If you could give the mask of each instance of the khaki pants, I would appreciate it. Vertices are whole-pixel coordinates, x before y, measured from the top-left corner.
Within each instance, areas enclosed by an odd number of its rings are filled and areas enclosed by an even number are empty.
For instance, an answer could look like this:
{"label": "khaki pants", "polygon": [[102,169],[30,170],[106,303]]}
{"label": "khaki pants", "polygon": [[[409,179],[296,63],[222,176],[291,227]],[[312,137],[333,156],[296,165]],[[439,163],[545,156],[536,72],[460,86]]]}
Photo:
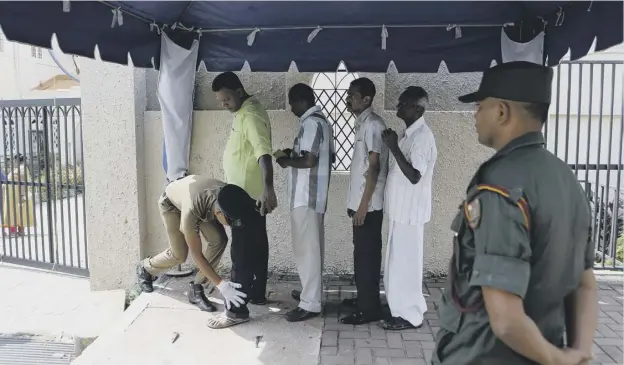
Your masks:
{"label": "khaki pants", "polygon": [[[143,263],[145,270],[152,275],[156,275],[177,265],[184,263],[188,255],[189,249],[184,236],[180,229],[180,225],[181,217],[180,213],[164,194],[159,200],[159,207],[161,218],[167,233],[170,247],[165,250],[154,257],[146,258]],[[216,271],[227,244],[227,236],[224,228],[218,221],[214,220],[209,222],[202,222],[199,227],[201,234],[207,243],[207,247],[204,253],[204,256],[214,270]],[[208,284],[207,277],[199,271],[195,278],[194,283],[204,285]]]}

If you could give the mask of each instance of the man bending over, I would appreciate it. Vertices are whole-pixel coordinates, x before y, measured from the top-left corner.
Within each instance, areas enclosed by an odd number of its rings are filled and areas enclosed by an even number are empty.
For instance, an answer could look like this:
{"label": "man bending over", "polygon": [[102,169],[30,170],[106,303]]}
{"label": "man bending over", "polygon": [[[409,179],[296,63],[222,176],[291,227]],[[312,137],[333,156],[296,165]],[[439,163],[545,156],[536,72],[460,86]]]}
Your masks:
{"label": "man bending over", "polygon": [[[168,236],[170,247],[154,257],[147,257],[137,268],[138,279],[142,290],[146,292],[153,292],[152,282],[159,273],[185,262],[189,251],[199,270],[189,289],[189,301],[205,311],[212,312],[217,309],[205,296],[202,285],[209,280],[217,287],[223,296],[226,308],[225,312],[207,322],[210,328],[223,328],[249,321],[249,313],[246,307],[247,295],[240,284],[224,280],[213,270],[218,265],[227,244],[227,236],[223,225],[241,228],[252,214],[257,214],[254,200],[240,187],[204,176],[190,175],[168,184],[159,201],[159,211]],[[202,244],[199,231],[208,243],[206,252],[202,254]]]}

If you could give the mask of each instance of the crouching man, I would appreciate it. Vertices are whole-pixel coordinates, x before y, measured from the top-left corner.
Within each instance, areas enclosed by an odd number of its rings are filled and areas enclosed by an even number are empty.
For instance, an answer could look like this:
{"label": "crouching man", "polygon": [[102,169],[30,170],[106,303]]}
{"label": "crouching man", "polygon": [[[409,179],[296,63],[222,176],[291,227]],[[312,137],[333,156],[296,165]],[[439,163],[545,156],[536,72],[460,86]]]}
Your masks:
{"label": "crouching man", "polygon": [[[241,187],[203,176],[191,175],[168,184],[159,201],[159,211],[168,236],[170,247],[154,257],[146,258],[136,269],[141,290],[152,293],[154,276],[186,261],[189,250],[199,271],[193,282],[191,282],[188,296],[189,302],[196,305],[203,311],[214,312],[217,308],[205,297],[203,285],[209,280],[216,286],[223,296],[226,308],[224,313],[208,321],[208,326],[212,328],[223,328],[249,321],[249,312],[246,307],[247,289],[237,283],[224,280],[212,269],[217,267],[227,244],[227,236],[223,225],[239,227],[245,223],[246,218],[255,213],[255,202]],[[208,243],[206,252],[202,254],[202,244],[199,231]],[[236,281],[234,271],[231,280]]]}

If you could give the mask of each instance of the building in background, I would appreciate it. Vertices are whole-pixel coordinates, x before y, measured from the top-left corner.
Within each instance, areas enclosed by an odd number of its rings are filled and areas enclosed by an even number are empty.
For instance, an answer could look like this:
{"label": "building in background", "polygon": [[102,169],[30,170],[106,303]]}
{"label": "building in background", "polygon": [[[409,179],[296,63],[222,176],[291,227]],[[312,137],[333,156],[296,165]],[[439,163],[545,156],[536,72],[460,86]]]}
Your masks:
{"label": "building in background", "polygon": [[[41,99],[66,98],[80,98],[80,86],[78,81],[71,80],[57,64],[48,49],[8,41],[0,28],[0,79],[0,100]],[[78,74],[79,72],[72,56],[66,55],[61,52],[55,36],[52,41],[52,51],[60,64],[72,75]]]}

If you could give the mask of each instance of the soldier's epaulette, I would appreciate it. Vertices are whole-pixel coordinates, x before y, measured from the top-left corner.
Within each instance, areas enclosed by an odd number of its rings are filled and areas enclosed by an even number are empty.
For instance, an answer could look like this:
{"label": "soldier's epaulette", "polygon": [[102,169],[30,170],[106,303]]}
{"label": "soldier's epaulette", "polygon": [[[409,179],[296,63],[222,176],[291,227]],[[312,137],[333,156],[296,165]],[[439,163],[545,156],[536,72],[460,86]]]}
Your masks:
{"label": "soldier's epaulette", "polygon": [[496,193],[504,197],[514,204],[518,206],[523,216],[526,229],[530,231],[530,211],[529,206],[522,189],[518,188],[510,189],[497,185],[489,184],[478,184],[470,189],[465,204],[465,213],[469,222],[472,220],[469,212],[469,205],[480,192],[484,191],[488,191]]}

